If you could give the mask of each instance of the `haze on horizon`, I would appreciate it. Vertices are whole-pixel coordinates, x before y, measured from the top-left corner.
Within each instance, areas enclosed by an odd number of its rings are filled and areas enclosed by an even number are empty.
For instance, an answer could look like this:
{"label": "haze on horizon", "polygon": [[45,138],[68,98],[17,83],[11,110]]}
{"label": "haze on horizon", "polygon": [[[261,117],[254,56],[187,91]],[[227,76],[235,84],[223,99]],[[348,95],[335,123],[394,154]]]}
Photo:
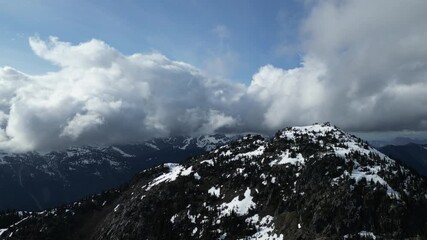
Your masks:
{"label": "haze on horizon", "polygon": [[46,1],[34,1],[30,3],[21,0],[0,3],[1,38],[0,46],[0,150],[7,151],[47,150],[82,144],[108,144],[134,142],[155,137],[164,137],[172,135],[194,135],[219,132],[224,133],[254,132],[271,133],[283,127],[329,121],[347,131],[389,137],[391,133],[409,136],[422,136],[427,130],[427,13],[427,2],[419,0],[398,1],[378,0],[272,1],[268,4],[260,1],[219,1],[215,4],[209,1],[127,1],[123,3],[107,1],[101,5],[94,1]]}

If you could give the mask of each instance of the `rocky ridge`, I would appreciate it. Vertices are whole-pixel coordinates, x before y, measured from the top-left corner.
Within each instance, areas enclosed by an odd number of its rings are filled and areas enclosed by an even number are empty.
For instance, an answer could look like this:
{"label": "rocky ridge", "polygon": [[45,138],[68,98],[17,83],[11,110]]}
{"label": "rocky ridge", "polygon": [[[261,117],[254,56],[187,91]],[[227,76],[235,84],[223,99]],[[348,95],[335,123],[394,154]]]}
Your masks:
{"label": "rocky ridge", "polygon": [[[427,185],[425,179],[374,149],[362,140],[327,123],[301,127],[294,127],[281,130],[271,139],[255,136],[247,136],[201,156],[190,159],[181,164],[166,164],[140,173],[127,187],[65,207],[42,213],[24,213],[7,216],[20,221],[0,230],[0,236],[9,239],[119,239],[418,239],[427,239]],[[70,231],[58,231],[58,225],[69,227]],[[92,205],[91,211],[83,211],[85,205]]]}

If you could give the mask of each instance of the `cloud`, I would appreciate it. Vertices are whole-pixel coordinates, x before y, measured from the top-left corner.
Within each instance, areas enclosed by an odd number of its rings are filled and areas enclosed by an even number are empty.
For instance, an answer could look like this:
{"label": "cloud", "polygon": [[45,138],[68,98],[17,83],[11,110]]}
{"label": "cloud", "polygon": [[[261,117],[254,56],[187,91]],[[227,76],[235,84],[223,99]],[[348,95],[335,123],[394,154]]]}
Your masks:
{"label": "cloud", "polygon": [[101,41],[93,39],[93,40],[74,46],[67,42],[60,42],[57,37],[50,37],[48,42],[42,41],[36,37],[32,37],[28,40],[30,45],[35,54],[42,58],[52,62],[52,63],[62,67],[75,68],[90,66],[95,67],[108,67],[113,62],[112,60],[118,59],[120,56],[117,51]]}
{"label": "cloud", "polygon": [[302,67],[289,70],[285,70],[268,65],[263,67],[253,76],[253,80],[248,88],[247,94],[260,103],[260,113],[263,113],[263,119],[262,124],[268,129],[277,129],[283,127],[285,123],[291,125],[312,122],[315,120],[326,120],[323,116],[323,105],[327,97],[327,87],[322,83],[322,78],[325,74],[326,70],[320,63],[308,58]]}
{"label": "cloud", "polygon": [[[307,16],[301,24],[302,48],[302,61],[299,67],[291,69],[282,69],[271,65],[261,66],[248,86],[233,82],[211,77],[187,63],[172,60],[158,53],[125,55],[102,41],[95,39],[75,45],[51,37],[47,42],[33,36],[29,41],[34,53],[40,57],[58,66],[59,70],[40,75],[29,75],[9,67],[0,68],[0,149],[18,151],[62,148],[70,145],[126,143],[157,137],[176,135],[193,135],[218,132],[258,132],[269,133],[285,126],[309,124],[316,122],[330,121],[346,130],[355,131],[427,131],[427,37],[426,4],[422,1],[352,0],[332,1],[313,1],[307,4],[310,8]],[[216,32],[221,41],[229,37],[229,30],[219,27]]]}
{"label": "cloud", "polygon": [[230,30],[227,26],[223,25],[215,25],[211,30],[211,32],[214,36],[217,43],[213,45],[208,48],[208,55],[204,62],[204,71],[210,75],[216,77],[227,77],[238,67],[239,61],[239,57],[237,53],[229,46],[229,41],[232,35]]}
{"label": "cloud", "polygon": [[262,67],[254,77],[248,91],[261,101],[268,110],[263,113],[263,123],[270,127],[292,124],[308,124],[312,122],[328,120],[350,131],[375,131],[426,130],[427,124],[427,54],[426,14],[427,3],[422,1],[393,1],[381,0],[377,1],[357,0],[336,1],[332,0],[311,2],[308,16],[304,21],[301,28],[303,56],[302,66],[294,69],[286,70],[275,68],[270,66]]}
{"label": "cloud", "polygon": [[427,3],[423,1],[389,1],[385,0],[375,1],[361,1],[352,0],[348,1],[324,1],[314,7],[304,26],[306,55],[320,60],[325,64],[328,74],[324,79],[324,85],[329,87],[330,101],[324,103],[329,107],[329,111],[333,110],[339,112],[339,116],[331,115],[331,119],[337,119],[338,123],[350,129],[359,130],[382,130],[425,129],[425,121],[427,117],[426,101],[427,73],[427,48],[424,43],[427,39],[427,24],[425,12],[427,8]]}
{"label": "cloud", "polygon": [[0,114],[0,148],[10,150],[52,149],[75,144],[103,144],[135,142],[154,137],[212,132],[238,124],[230,112],[230,104],[239,100],[239,96],[243,94],[244,89],[242,85],[209,78],[190,65],[182,62],[173,61],[160,54],[137,54],[126,56],[99,40],[92,40],[76,45],[60,41],[52,36],[47,42],[33,36],[29,41],[33,50],[38,56],[59,66],[61,70],[37,76],[26,75],[8,67],[2,68],[0,72],[1,97]]}

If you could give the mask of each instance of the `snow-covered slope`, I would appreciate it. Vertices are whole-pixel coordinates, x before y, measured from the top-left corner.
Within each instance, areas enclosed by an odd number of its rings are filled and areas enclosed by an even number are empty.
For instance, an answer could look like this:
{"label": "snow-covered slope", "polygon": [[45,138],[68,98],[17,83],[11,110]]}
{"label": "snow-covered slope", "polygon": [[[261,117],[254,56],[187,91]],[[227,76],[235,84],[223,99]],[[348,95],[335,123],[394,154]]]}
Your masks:
{"label": "snow-covered slope", "polygon": [[[59,238],[101,239],[386,239],[427,238],[427,185],[424,179],[372,148],[363,141],[327,123],[301,127],[287,128],[278,132],[271,140],[258,136],[247,136],[198,157],[194,157],[180,164],[168,164],[145,171],[138,175],[127,188],[120,191],[117,198],[99,198],[83,201],[57,210],[53,213],[29,214],[18,219],[27,218],[16,226],[8,227],[2,235],[17,238],[32,234],[42,237],[50,236],[57,229],[51,223],[59,221],[70,229],[71,235],[58,234]],[[92,205],[97,211],[83,211],[81,206]],[[75,218],[87,220],[75,224]],[[90,225],[91,231],[86,230]]]}

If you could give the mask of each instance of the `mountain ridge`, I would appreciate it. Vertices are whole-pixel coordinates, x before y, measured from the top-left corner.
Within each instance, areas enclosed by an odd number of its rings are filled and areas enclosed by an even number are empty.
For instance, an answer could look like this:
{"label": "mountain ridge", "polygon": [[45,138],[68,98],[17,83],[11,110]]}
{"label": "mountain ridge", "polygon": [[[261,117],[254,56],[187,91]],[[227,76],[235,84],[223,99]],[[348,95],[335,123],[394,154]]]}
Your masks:
{"label": "mountain ridge", "polygon": [[73,146],[61,151],[53,151],[45,153],[34,152],[20,153],[0,153],[0,191],[9,193],[0,199],[0,210],[10,209],[27,210],[41,210],[77,200],[84,196],[117,186],[126,182],[135,174],[140,171],[167,161],[179,162],[190,156],[203,153],[231,140],[233,138],[218,134],[216,135],[205,135],[197,137],[181,137],[159,138],[135,144],[104,146]]}
{"label": "mountain ridge", "polygon": [[404,145],[387,145],[377,149],[390,157],[399,161],[403,164],[411,168],[415,171],[424,176],[427,176],[427,144],[422,144],[411,143]]}
{"label": "mountain ridge", "polygon": [[[124,189],[106,203],[106,199],[82,201],[55,211],[54,213],[28,214],[25,220],[3,229],[2,237],[9,239],[30,236],[35,240],[55,236],[64,239],[236,239],[392,239],[427,238],[427,189],[426,180],[371,147],[363,141],[327,123],[307,126],[286,128],[280,131],[270,140],[259,136],[246,136],[203,155],[191,158],[181,164],[167,164],[143,171]],[[93,205],[101,211],[90,210],[81,211],[83,205]],[[73,226],[72,230],[60,232],[61,226]],[[76,216],[87,220],[78,221]]]}

